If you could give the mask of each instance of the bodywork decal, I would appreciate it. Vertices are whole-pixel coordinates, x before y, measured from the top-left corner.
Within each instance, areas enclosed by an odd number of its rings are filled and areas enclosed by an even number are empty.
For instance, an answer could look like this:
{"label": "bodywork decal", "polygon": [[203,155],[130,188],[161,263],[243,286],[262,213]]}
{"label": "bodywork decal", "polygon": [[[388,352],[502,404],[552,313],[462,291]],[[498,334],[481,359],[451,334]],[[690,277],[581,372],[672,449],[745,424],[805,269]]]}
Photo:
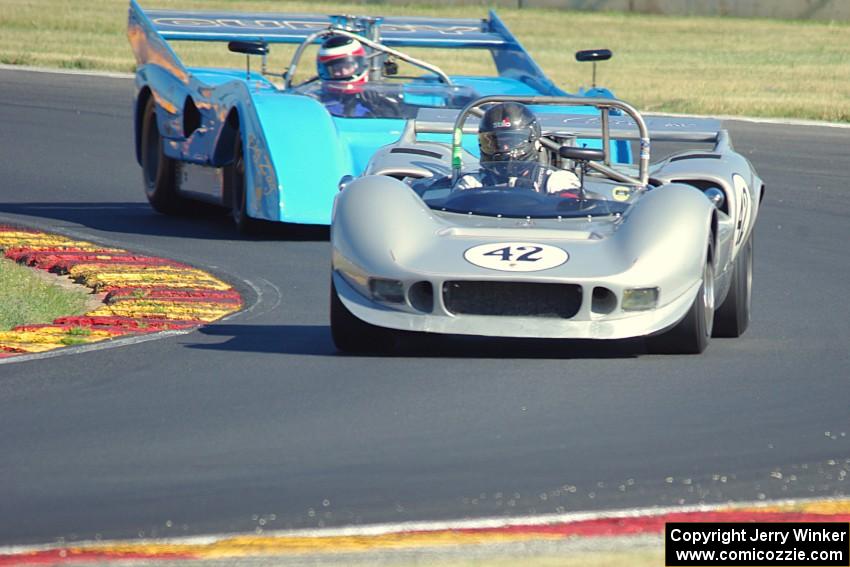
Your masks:
{"label": "bodywork decal", "polygon": [[517,272],[528,272],[545,270],[559,266],[566,262],[569,257],[568,253],[560,248],[551,245],[520,242],[499,242],[480,245],[467,249],[464,254],[465,260],[477,266],[493,270]]}
{"label": "bodywork decal", "polygon": [[[276,176],[267,151],[262,146],[254,134],[248,134],[248,146],[251,158],[253,169],[252,182],[254,194],[253,204],[256,210],[252,211],[256,217],[260,215],[259,209],[264,196],[272,195],[277,188]],[[284,205],[283,190],[279,194],[281,209]]]}

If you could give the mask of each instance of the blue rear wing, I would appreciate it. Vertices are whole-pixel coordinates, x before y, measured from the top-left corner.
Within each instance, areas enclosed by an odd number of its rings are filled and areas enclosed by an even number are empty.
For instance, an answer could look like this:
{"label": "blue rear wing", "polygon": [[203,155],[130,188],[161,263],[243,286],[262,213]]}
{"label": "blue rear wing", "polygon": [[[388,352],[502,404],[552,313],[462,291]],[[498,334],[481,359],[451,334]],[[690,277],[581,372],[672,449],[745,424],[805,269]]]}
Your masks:
{"label": "blue rear wing", "polygon": [[[128,27],[128,34],[139,65],[167,59],[171,68],[185,69],[166,42],[171,41],[256,41],[268,43],[301,43],[317,31],[331,27],[335,22],[333,16],[312,14],[274,13],[237,13],[158,10],[145,10],[134,0],[130,0]],[[378,29],[381,43],[394,48],[405,47],[489,49],[500,76],[515,78],[531,84],[543,94],[558,95],[566,94],[547,78],[521,45],[494,12],[490,11],[487,19],[432,18],[414,17],[379,17]],[[157,54],[157,61],[151,61],[151,54]]]}
{"label": "blue rear wing", "polygon": [[[263,41],[269,43],[300,43],[316,31],[330,27],[333,23],[331,16],[308,14],[264,13],[183,12],[160,10],[144,11],[157,32],[167,40],[227,41]],[[490,22],[486,20],[386,17],[381,20],[379,27],[381,43],[393,47],[493,48],[506,47],[512,42],[499,33],[490,31]]]}

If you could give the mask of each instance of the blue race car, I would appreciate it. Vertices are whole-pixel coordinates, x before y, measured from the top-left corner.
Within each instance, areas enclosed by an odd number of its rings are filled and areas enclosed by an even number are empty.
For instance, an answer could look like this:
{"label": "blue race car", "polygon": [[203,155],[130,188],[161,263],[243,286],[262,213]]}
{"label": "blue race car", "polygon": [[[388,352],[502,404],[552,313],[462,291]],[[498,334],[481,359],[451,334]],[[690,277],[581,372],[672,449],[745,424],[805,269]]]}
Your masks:
{"label": "blue race car", "polygon": [[[484,95],[533,95],[566,96],[541,70],[493,11],[486,20],[269,14],[213,13],[143,10],[135,0],[129,2],[128,37],[136,57],[135,144],[137,161],[142,167],[147,198],[156,211],[167,214],[187,213],[198,200],[230,208],[238,230],[248,232],[261,220],[329,226],[334,199],[343,181],[360,175],[377,148],[396,142],[423,108],[457,109]],[[489,50],[499,76],[449,76],[437,67],[397,50],[404,47]],[[227,42],[230,51],[248,56],[247,70],[185,67],[170,45],[169,40]],[[271,43],[299,43],[288,69],[280,76],[266,72],[266,57]],[[297,82],[295,73],[308,46],[320,45],[317,75]],[[613,159],[626,163],[630,158],[628,143],[612,141]],[[346,54],[357,53],[365,65],[354,71],[342,69]],[[579,60],[606,59],[611,52],[580,52]],[[335,93],[324,86],[333,84],[339,73],[350,83]],[[476,156],[478,151],[475,135],[466,135],[462,145]],[[251,55],[263,58],[260,72],[250,70]],[[421,74],[399,76],[399,65],[419,70]],[[604,89],[591,89],[585,96],[613,96]],[[432,140],[450,142],[450,135],[435,134]]]}

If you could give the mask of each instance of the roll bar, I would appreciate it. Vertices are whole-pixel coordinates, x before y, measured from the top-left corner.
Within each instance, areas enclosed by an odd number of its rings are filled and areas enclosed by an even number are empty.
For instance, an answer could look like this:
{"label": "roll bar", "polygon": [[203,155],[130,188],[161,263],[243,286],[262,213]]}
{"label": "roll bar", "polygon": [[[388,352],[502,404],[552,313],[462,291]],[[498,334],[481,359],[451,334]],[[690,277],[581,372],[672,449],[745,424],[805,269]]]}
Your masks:
{"label": "roll bar", "polygon": [[447,74],[438,67],[412,57],[401,52],[344,29],[336,27],[330,27],[318,31],[308,36],[299,46],[293,55],[290,66],[284,74],[284,89],[290,88],[298,64],[306,48],[320,38],[332,35],[340,35],[354,39],[375,50],[386,53],[411,64],[436,74],[442,82],[448,85],[453,85]]}
{"label": "roll bar", "polygon": [[[648,185],[648,174],[650,159],[650,141],[648,129],[644,120],[637,110],[627,103],[618,100],[602,98],[565,97],[543,96],[504,96],[494,95],[480,98],[470,102],[458,114],[453,126],[452,145],[452,179],[456,182],[460,176],[462,165],[462,147],[463,127],[469,115],[480,111],[479,106],[490,103],[514,102],[530,105],[587,106],[597,107],[601,112],[602,144],[605,158],[602,163],[594,161],[588,162],[588,167],[625,183],[634,183],[643,186]],[[635,122],[638,128],[640,149],[639,160],[639,180],[613,169],[610,165],[610,147],[609,114],[611,109],[618,109],[629,115]],[[541,137],[541,143],[557,152],[559,147],[557,143]]]}

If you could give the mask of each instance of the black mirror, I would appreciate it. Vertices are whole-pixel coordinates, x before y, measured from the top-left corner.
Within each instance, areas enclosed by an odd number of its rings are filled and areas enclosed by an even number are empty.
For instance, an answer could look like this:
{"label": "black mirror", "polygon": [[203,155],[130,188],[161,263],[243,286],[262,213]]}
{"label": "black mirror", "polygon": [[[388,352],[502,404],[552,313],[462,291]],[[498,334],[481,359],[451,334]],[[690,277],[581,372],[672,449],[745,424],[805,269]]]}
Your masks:
{"label": "black mirror", "polygon": [[383,62],[383,72],[385,76],[392,76],[398,74],[398,64],[394,60],[388,59]]}
{"label": "black mirror", "polygon": [[348,174],[342,176],[338,183],[338,190],[343,191],[347,185],[356,178],[352,175]]}
{"label": "black mirror", "polygon": [[604,151],[600,149],[582,148],[571,146],[563,146],[559,148],[559,155],[563,158],[582,161],[602,161],[605,157]]}
{"label": "black mirror", "polygon": [[575,53],[576,60],[580,62],[592,62],[593,66],[592,87],[596,88],[596,63],[599,61],[604,61],[609,60],[612,56],[611,50],[607,49],[597,49],[593,50],[582,50]]}
{"label": "black mirror", "polygon": [[612,51],[608,49],[595,49],[591,50],[583,50],[575,52],[575,59],[580,62],[592,62],[609,60],[612,56]]}
{"label": "black mirror", "polygon": [[257,42],[232,41],[228,43],[228,49],[232,52],[240,53],[248,55],[266,55],[270,52],[267,43]]}

